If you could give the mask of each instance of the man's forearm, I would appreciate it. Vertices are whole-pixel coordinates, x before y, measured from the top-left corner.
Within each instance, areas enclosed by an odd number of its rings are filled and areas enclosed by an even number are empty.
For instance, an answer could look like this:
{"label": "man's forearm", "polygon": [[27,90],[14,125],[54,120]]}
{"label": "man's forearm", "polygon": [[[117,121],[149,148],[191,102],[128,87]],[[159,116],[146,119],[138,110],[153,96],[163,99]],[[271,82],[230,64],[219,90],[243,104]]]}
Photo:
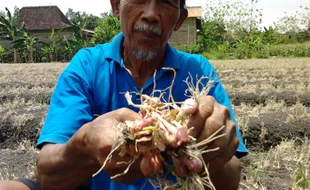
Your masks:
{"label": "man's forearm", "polygon": [[234,156],[233,158],[222,167],[219,167],[214,164],[210,163],[209,170],[211,179],[213,183],[217,190],[237,190],[240,182],[241,172],[241,163],[239,159]]}
{"label": "man's forearm", "polygon": [[91,158],[90,154],[86,150],[86,146],[84,143],[85,128],[88,126],[84,125],[66,144],[48,144],[43,147],[38,157],[37,162],[37,171],[36,176],[42,190],[56,189],[61,190],[68,190],[73,189],[80,185],[92,176],[100,166],[97,160]]}

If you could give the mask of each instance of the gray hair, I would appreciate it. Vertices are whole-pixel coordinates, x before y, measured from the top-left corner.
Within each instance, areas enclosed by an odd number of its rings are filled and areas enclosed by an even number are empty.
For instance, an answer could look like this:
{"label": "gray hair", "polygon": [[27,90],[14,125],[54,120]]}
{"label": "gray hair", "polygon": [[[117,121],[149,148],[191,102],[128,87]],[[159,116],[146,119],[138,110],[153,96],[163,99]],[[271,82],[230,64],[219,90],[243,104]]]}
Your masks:
{"label": "gray hair", "polygon": [[158,54],[159,51],[157,50],[148,50],[133,48],[132,50],[133,54],[136,58],[138,60],[149,62],[153,60]]}

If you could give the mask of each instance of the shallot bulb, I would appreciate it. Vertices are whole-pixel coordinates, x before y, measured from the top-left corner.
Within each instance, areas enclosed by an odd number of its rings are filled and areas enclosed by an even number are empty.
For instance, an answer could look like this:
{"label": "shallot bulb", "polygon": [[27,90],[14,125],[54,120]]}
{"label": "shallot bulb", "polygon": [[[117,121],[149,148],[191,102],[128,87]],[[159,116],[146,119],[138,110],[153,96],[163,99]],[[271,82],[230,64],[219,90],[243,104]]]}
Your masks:
{"label": "shallot bulb", "polygon": [[180,110],[177,116],[176,115],[176,120],[178,121],[185,117],[195,113],[198,109],[198,105],[197,101],[193,98],[188,98],[190,99],[186,99],[182,105]]}

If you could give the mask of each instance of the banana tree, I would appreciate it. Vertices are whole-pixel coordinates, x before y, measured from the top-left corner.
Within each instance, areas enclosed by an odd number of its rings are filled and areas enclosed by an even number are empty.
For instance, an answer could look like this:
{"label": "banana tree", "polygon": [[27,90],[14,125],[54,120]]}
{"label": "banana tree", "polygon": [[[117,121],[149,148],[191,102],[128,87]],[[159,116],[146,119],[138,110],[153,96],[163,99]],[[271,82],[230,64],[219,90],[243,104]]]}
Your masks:
{"label": "banana tree", "polygon": [[0,44],[0,54],[1,62],[4,63],[3,55],[4,53],[4,49]]}
{"label": "banana tree", "polygon": [[63,39],[61,35],[56,33],[54,29],[52,29],[51,35],[47,36],[48,40],[48,42],[39,42],[43,44],[43,45],[41,49],[46,57],[50,62],[58,61],[59,53],[60,55],[63,47],[62,46]]}
{"label": "banana tree", "polygon": [[28,61],[29,63],[33,63],[34,62],[34,58],[33,54],[35,50],[35,46],[39,41],[40,40],[36,37],[32,37],[29,32],[24,32],[22,36],[18,39],[12,42],[13,44],[13,48],[19,49],[18,50],[26,55],[27,58],[28,56]]}
{"label": "banana tree", "polygon": [[72,25],[72,26],[66,29],[71,30],[73,30],[75,34],[74,35],[78,38],[79,38],[84,41],[86,41],[86,38],[84,34],[84,29],[85,31],[87,24],[88,26],[88,22],[89,22],[87,17],[85,16],[87,15],[81,15],[78,11],[76,14],[76,20]]}
{"label": "banana tree", "polygon": [[[18,25],[18,19],[13,16],[12,15],[8,8],[5,8],[7,12],[6,15],[6,17],[2,16],[0,16],[0,40],[7,40],[12,42],[18,39],[19,39],[19,37],[23,35],[23,31],[24,29],[23,24],[20,28]],[[13,47],[14,57],[14,63],[18,62],[18,56],[17,49]]]}
{"label": "banana tree", "polygon": [[75,35],[72,40],[66,39],[68,38],[64,36],[64,42],[66,43],[65,50],[66,57],[69,59],[71,59],[76,52],[83,48],[88,47],[93,45],[89,42],[81,38],[80,37],[80,36]]}

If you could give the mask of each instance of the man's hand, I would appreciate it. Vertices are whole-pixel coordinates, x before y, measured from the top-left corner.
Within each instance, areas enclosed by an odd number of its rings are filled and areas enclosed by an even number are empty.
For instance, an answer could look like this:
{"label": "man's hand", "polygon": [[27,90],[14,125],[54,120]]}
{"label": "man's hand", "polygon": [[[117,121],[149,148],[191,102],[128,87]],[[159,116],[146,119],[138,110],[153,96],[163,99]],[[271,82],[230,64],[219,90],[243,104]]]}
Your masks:
{"label": "man's hand", "polygon": [[[205,162],[209,164],[211,179],[215,184],[227,174],[228,178],[225,178],[226,184],[230,184],[235,188],[236,184],[238,186],[240,178],[240,161],[234,156],[239,144],[239,140],[236,134],[236,124],[231,120],[230,113],[228,108],[217,103],[215,99],[211,96],[206,96],[199,104],[198,110],[192,115],[188,123],[188,128],[193,127],[192,134],[199,142],[209,137],[222,127],[225,126],[217,135],[221,135],[224,134],[224,136],[217,139],[208,144],[208,149],[213,149],[218,148],[218,150],[208,152],[203,155]],[[222,189],[230,189],[230,187],[228,186]],[[229,183],[228,179],[229,177],[231,180]]]}
{"label": "man's hand", "polygon": [[[116,133],[112,125],[129,120],[134,120],[140,118],[138,114],[128,109],[121,109],[107,113],[84,125],[72,136],[66,144],[45,144],[42,148],[37,158],[36,171],[36,178],[42,190],[61,190],[74,189],[76,188],[90,178],[99,170],[112,148],[117,142]],[[128,164],[116,164],[119,162],[128,162],[132,158],[124,157],[119,157],[117,153],[112,155],[111,163],[110,161],[103,170],[111,176],[121,173],[127,168]],[[123,183],[130,183],[132,182],[142,175],[137,160],[136,164],[133,164],[130,171],[128,171],[128,175],[114,179]]]}
{"label": "man's hand", "polygon": [[[109,154],[115,148],[121,143],[117,137],[117,133],[121,133],[123,131],[116,131],[114,126],[119,123],[123,123],[126,121],[131,121],[136,120],[141,118],[139,114],[127,108],[123,108],[115,111],[113,111],[98,117],[92,122],[90,124],[86,131],[86,136],[87,146],[91,153],[93,157],[98,160],[99,165],[103,165]],[[133,157],[128,155],[122,157],[118,156],[119,150],[116,150],[112,156],[103,169],[110,177],[123,173],[126,169],[131,161],[133,161]],[[123,175],[112,180],[124,183],[131,183],[140,177],[144,177],[140,169],[139,161],[138,160],[130,166],[130,170],[124,175]]]}

